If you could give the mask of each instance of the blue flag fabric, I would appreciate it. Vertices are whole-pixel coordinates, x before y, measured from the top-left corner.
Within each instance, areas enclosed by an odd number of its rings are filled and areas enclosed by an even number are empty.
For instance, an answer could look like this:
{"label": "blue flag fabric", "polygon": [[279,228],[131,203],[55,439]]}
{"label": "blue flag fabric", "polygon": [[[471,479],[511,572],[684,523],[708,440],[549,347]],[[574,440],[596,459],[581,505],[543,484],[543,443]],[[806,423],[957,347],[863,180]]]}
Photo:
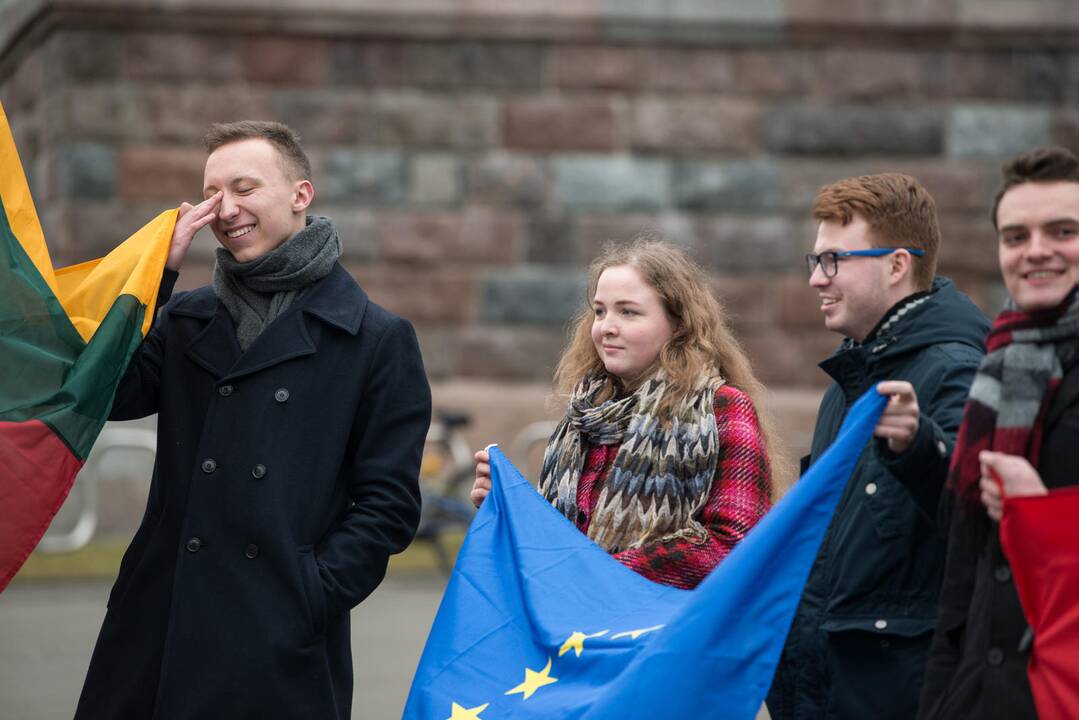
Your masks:
{"label": "blue flag fabric", "polygon": [[686,591],[655,584],[618,563],[546,502],[495,446],[491,448],[492,489],[469,530],[424,649],[404,711],[405,719],[478,720],[565,718],[624,720],[693,717],[754,718],[766,695],[808,574],[844,487],[887,401],[872,388],[852,407],[834,444],[695,591]]}

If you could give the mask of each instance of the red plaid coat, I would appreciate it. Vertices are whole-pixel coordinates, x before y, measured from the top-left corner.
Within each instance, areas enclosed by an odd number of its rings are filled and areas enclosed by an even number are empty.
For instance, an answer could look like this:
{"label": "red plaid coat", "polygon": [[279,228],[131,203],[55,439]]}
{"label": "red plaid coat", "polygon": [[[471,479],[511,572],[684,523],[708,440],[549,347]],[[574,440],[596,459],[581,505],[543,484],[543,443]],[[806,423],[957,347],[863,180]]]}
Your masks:
{"label": "red plaid coat", "polygon": [[[771,483],[763,437],[752,401],[740,390],[724,385],[717,390],[714,408],[720,443],[716,471],[707,502],[696,519],[708,530],[709,538],[700,544],[685,540],[652,543],[641,548],[616,553],[614,557],[631,569],[658,583],[688,589],[696,587],[729,553],[732,549],[771,507]],[[619,444],[589,447],[577,492],[578,507],[582,509],[576,525],[586,533],[611,466],[619,450]]]}

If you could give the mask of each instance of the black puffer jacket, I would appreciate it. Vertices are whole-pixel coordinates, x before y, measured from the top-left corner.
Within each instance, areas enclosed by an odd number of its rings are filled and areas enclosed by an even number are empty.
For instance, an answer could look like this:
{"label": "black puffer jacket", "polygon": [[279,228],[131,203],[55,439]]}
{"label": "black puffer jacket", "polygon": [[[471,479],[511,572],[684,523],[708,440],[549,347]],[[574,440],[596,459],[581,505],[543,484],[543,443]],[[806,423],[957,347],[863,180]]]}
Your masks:
{"label": "black puffer jacket", "polygon": [[922,418],[912,447],[900,456],[891,455],[883,441],[874,440],[866,447],[845,490],[812,569],[767,702],[773,720],[793,718],[913,718],[935,621],[945,545],[936,521],[936,511],[968,388],[984,350],[983,343],[989,327],[986,317],[948,280],[938,277],[928,298],[896,318],[896,308],[884,316],[888,320],[861,346],[847,340],[821,366],[834,380],[824,395],[818,415],[810,456],[802,462],[807,468],[831,444],[852,403],[866,390],[882,380],[905,380],[915,386]]}

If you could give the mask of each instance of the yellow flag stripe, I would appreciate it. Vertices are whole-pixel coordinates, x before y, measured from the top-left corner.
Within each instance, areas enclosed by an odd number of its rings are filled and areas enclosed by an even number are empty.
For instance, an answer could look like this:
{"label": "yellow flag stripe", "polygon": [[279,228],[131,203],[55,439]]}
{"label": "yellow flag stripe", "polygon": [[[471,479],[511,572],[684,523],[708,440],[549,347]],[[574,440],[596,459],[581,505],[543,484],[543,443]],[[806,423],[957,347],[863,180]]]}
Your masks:
{"label": "yellow flag stripe", "polygon": [[150,310],[145,315],[141,331],[144,336],[149,331],[171,238],[178,214],[176,209],[163,212],[103,258],[55,270],[48,251],[6,116],[0,103],[0,198],[13,233],[41,276],[60,302],[69,319],[84,341],[89,342],[117,298],[124,294],[131,294]]}
{"label": "yellow flag stripe", "polygon": [[34,206],[6,115],[0,102],[0,199],[12,231],[44,280],[56,294],[57,288],[53,267],[45,241],[36,210]]}
{"label": "yellow flag stripe", "polygon": [[[119,295],[129,294],[137,298],[140,303],[151,309],[155,306],[172,234],[178,214],[174,209],[163,212],[103,258],[60,269],[55,274],[59,291],[58,296],[72,324],[87,343],[93,335]],[[141,330],[144,336],[148,332],[153,319],[153,312],[146,312]]]}

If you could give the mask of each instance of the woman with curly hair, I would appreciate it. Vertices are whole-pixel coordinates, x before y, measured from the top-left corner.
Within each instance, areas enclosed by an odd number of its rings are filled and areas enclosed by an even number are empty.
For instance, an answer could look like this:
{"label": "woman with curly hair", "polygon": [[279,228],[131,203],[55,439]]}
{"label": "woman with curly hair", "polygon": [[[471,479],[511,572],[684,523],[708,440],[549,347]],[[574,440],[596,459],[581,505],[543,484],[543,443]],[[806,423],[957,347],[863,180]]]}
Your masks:
{"label": "woman with curly hair", "polygon": [[[770,428],[756,408],[762,390],[741,347],[726,324],[725,313],[709,287],[706,274],[679,249],[663,241],[643,237],[627,245],[611,246],[591,265],[586,301],[555,373],[555,384],[568,398],[566,412],[547,444],[538,491],[580,530],[625,565],[657,583],[692,589],[722,560],[771,507],[775,476],[783,474]],[[490,489],[489,454],[476,452],[477,474],[471,497],[478,508]]]}

